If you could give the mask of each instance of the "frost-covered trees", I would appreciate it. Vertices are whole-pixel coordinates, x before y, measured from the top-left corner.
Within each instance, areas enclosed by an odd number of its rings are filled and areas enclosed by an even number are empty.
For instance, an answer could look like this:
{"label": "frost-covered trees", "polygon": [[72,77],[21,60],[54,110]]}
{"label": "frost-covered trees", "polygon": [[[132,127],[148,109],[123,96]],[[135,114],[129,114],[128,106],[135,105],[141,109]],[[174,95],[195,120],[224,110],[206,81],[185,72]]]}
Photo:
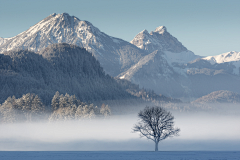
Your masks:
{"label": "frost-covered trees", "polygon": [[108,105],[103,104],[101,108],[93,105],[95,104],[82,102],[78,99],[77,99],[75,95],[70,95],[66,93],[65,95],[61,94],[57,91],[52,99],[51,107],[43,105],[41,100],[38,95],[28,93],[23,95],[21,98],[16,99],[15,96],[9,97],[6,99],[4,103],[0,105],[0,122],[4,123],[23,122],[30,122],[38,120],[60,121],[69,120],[91,119],[97,117],[106,117],[111,115],[111,111]]}
{"label": "frost-covered trees", "polygon": [[52,113],[49,118],[50,121],[63,120],[70,120],[89,119],[94,118],[94,117],[103,115],[105,117],[110,115],[111,113],[111,111],[109,107],[104,104],[102,106],[100,110],[96,105],[95,108],[93,104],[81,102],[81,101],[77,99],[75,95],[70,96],[69,94],[62,95],[62,93],[60,96],[59,92],[56,92],[52,100],[52,104],[51,105],[52,109]]}
{"label": "frost-covered trees", "polygon": [[106,117],[110,115],[111,115],[111,111],[108,105],[106,105],[103,103],[101,107],[100,112],[103,116],[104,114],[104,117]]}
{"label": "frost-covered trees", "polygon": [[1,117],[0,115],[1,121],[1,122],[12,123],[12,122],[27,121],[29,122],[37,120],[38,117],[43,115],[45,110],[45,106],[43,105],[41,100],[38,96],[38,95],[27,93],[29,94],[24,94],[21,98],[17,99],[16,100],[15,96],[9,97],[5,101],[4,103],[0,105],[0,111]]}
{"label": "frost-covered trees", "polygon": [[135,132],[139,132],[141,137],[145,137],[155,142],[155,151],[158,151],[158,145],[159,141],[163,140],[169,137],[176,136],[178,136],[178,134],[180,131],[180,129],[178,128],[174,128],[174,117],[171,113],[166,111],[164,108],[155,106],[157,107],[146,107],[142,112],[141,110],[138,114],[138,116],[140,120],[134,127],[133,130]]}

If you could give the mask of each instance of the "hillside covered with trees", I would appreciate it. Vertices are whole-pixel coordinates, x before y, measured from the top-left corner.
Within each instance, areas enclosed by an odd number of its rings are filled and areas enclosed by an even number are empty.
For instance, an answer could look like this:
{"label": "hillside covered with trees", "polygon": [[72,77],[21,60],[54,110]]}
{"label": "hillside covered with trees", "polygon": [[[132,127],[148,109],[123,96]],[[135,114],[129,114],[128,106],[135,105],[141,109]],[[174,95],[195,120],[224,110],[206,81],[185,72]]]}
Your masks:
{"label": "hillside covered with trees", "polygon": [[43,104],[48,105],[51,103],[51,99],[57,90],[61,94],[67,94],[74,95],[79,99],[84,102],[92,101],[93,102],[105,100],[134,99],[135,97],[128,93],[111,77],[105,74],[98,61],[92,55],[84,49],[77,46],[64,43],[61,44],[54,44],[41,51],[40,53],[36,53],[25,50],[9,51],[0,55],[0,102],[3,103],[8,97],[13,95],[17,98],[20,98],[23,94],[34,93],[41,97]]}

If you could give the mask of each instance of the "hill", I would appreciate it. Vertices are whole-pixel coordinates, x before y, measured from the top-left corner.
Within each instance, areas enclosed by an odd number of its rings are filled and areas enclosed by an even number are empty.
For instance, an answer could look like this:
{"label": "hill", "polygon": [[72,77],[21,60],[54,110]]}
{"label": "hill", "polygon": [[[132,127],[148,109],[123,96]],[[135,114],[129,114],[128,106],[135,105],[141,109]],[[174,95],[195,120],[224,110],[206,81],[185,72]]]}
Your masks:
{"label": "hill", "polygon": [[240,94],[229,91],[223,90],[219,90],[221,91],[216,91],[209,94],[201,97],[191,103],[240,103]]}
{"label": "hill", "polygon": [[50,104],[52,98],[57,90],[61,94],[67,93],[71,95],[76,95],[77,98],[84,102],[90,101],[93,102],[107,100],[130,99],[135,97],[128,93],[111,77],[104,72],[100,64],[93,55],[84,49],[77,46],[64,43],[59,44],[53,44],[44,49],[38,54],[27,50],[9,51],[0,55],[0,77],[1,75],[0,84],[1,103],[8,97],[14,95],[18,98],[27,93],[34,93],[40,96],[45,104]]}

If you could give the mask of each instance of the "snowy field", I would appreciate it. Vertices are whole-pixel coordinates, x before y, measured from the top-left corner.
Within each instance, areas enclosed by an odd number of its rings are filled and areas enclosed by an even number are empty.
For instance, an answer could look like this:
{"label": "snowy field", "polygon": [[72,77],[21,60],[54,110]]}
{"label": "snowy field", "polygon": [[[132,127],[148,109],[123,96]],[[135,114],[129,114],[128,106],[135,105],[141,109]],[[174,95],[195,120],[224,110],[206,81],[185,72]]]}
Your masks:
{"label": "snowy field", "polygon": [[212,151],[204,152],[153,152],[135,151],[137,152],[129,151],[103,151],[79,152],[73,152],[69,151],[63,152],[60,151],[56,152],[50,152],[52,151],[47,152],[43,151],[43,152],[7,152],[3,151],[5,152],[0,152],[0,159],[3,160],[154,160],[152,159],[161,160],[239,160],[240,158],[240,152],[232,152],[234,151],[226,152],[210,152]]}

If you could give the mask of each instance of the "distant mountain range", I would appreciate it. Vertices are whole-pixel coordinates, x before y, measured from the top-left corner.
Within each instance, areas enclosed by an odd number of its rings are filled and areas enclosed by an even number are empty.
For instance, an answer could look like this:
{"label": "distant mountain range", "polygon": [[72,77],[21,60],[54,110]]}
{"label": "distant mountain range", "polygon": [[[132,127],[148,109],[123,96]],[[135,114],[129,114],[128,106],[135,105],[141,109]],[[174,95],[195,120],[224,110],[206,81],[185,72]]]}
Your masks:
{"label": "distant mountain range", "polygon": [[7,51],[19,49],[27,49],[36,52],[44,57],[42,50],[51,44],[62,43],[67,43],[76,45],[84,48],[91,53],[100,63],[106,73],[112,76],[122,79],[126,79],[142,87],[152,89],[157,93],[176,98],[180,98],[188,100],[201,97],[215,91],[224,90],[240,93],[240,88],[239,84],[240,78],[240,52],[233,51],[216,56],[203,57],[196,55],[185,47],[173,36],[168,32],[166,27],[160,26],[150,33],[146,29],[139,33],[130,43],[121,39],[110,36],[104,33],[87,21],[83,21],[66,13],[61,14],[53,14],[49,16],[15,37],[9,38],[0,38],[0,53],[9,54]]}

